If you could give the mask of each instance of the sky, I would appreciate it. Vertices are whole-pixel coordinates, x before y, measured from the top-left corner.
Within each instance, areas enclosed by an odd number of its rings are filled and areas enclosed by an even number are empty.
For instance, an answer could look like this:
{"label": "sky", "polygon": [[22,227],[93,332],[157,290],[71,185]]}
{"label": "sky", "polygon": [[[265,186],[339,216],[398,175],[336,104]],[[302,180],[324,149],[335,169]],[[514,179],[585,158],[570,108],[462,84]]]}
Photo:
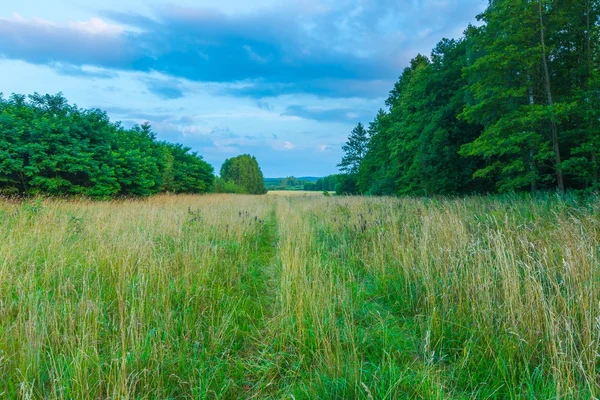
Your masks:
{"label": "sky", "polygon": [[68,100],[82,108],[100,108],[127,127],[149,121],[159,139],[188,145],[216,168],[217,173],[224,159],[247,153],[256,156],[266,177],[305,176],[324,176],[336,172],[347,136],[358,122],[367,125],[380,109],[401,72],[418,53],[427,54],[443,38],[457,38],[485,7],[488,0],[218,0],[22,0],[0,2],[0,93],[63,93]]}

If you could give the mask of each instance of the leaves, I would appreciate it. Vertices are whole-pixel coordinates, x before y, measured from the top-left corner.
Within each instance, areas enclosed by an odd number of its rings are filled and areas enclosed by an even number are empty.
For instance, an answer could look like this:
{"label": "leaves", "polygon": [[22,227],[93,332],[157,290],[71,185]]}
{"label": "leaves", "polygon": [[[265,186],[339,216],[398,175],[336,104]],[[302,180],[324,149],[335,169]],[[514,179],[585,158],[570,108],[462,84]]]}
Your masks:
{"label": "leaves", "polygon": [[369,127],[365,154],[356,151],[363,145],[355,131],[350,135],[340,169],[347,174],[349,185],[354,178],[359,193],[380,195],[401,194],[419,195],[480,193],[562,188],[592,190],[600,190],[598,151],[600,145],[600,0],[494,0],[479,18],[481,25],[468,27],[462,40],[441,40],[428,58],[418,54],[404,70],[386,100],[387,110],[381,110]]}
{"label": "leaves", "polygon": [[0,193],[28,195],[46,194],[55,195],[81,195],[96,198],[109,198],[117,196],[147,196],[163,191],[178,193],[202,193],[208,190],[213,180],[213,168],[200,157],[183,146],[156,141],[156,135],[148,123],[126,130],[118,124],[111,123],[105,113],[99,110],[83,110],[69,104],[62,94],[53,95],[40,95],[36,93],[28,97],[13,94],[9,100],[0,99]]}
{"label": "leaves", "polygon": [[367,133],[360,121],[357,126],[352,131],[348,139],[348,141],[342,148],[345,154],[341,162],[338,166],[343,173],[352,174],[357,174],[361,163],[366,153],[368,140]]}
{"label": "leaves", "polygon": [[224,187],[227,187],[228,182],[233,182],[239,189],[232,190],[235,192],[240,192],[248,194],[265,194],[267,191],[264,182],[264,177],[255,157],[245,154],[226,160],[222,165],[220,173],[220,177],[225,183]]}

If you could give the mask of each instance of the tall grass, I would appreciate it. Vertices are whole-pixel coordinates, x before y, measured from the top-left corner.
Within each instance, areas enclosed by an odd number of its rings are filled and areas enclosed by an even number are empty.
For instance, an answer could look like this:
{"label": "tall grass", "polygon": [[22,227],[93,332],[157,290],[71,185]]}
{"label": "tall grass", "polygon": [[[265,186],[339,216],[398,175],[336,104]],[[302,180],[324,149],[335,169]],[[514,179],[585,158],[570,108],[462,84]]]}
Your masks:
{"label": "tall grass", "polygon": [[141,201],[94,202],[47,200],[21,203],[0,201],[0,364],[0,398],[358,398],[371,399],[424,398],[594,398],[600,394],[600,202],[514,196],[449,200],[214,195],[210,196],[161,196]]}

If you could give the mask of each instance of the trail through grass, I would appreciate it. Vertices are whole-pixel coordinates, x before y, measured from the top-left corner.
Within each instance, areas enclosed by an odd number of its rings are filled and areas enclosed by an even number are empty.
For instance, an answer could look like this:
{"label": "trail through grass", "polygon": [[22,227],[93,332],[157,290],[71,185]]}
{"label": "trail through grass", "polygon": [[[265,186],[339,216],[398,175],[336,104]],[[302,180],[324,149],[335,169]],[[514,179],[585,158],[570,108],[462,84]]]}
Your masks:
{"label": "trail through grass", "polygon": [[141,201],[100,202],[49,200],[20,203],[0,202],[0,322],[0,398],[236,399],[241,398],[339,399],[592,398],[600,394],[600,202],[593,199],[585,203],[555,198],[537,199],[517,197],[446,200],[217,195],[211,196],[161,196]]}

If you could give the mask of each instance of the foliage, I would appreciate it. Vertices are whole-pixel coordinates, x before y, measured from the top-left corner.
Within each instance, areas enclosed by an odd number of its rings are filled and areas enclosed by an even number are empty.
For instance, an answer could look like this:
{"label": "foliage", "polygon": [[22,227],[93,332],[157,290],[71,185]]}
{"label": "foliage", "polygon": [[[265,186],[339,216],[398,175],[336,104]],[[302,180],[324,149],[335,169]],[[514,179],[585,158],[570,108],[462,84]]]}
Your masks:
{"label": "foliage", "polygon": [[347,176],[345,182],[350,187],[355,178],[359,193],[381,195],[404,194],[418,195],[482,193],[558,189],[598,190],[600,186],[598,153],[600,139],[600,0],[494,0],[479,18],[481,25],[468,27],[463,38],[456,40],[443,39],[428,57],[417,55],[403,72],[390,93],[386,106],[369,125],[365,153],[362,124],[353,130],[346,145],[340,168]]}
{"label": "foliage", "polygon": [[352,174],[357,174],[361,163],[366,153],[368,140],[367,133],[362,123],[359,123],[352,131],[346,144],[342,148],[345,154],[338,166],[343,173]]}
{"label": "foliage", "polygon": [[211,191],[214,193],[218,193],[241,194],[245,194],[245,189],[237,184],[232,180],[227,181],[217,176],[214,181],[213,186]]}
{"label": "foliage", "polygon": [[283,190],[300,191],[335,191],[336,188],[338,175],[331,175],[320,178],[312,177],[303,177],[297,178],[292,176],[285,178],[265,178],[265,184],[268,190],[274,190],[279,191]]}
{"label": "foliage", "polygon": [[340,177],[339,175],[329,175],[323,178],[320,178],[316,181],[314,189],[316,191],[322,191],[320,190],[331,192],[331,191],[335,191]]}
{"label": "foliage", "polygon": [[265,194],[267,191],[264,184],[264,177],[255,157],[245,154],[225,160],[220,171],[220,177],[225,181],[231,181],[241,188],[243,193],[250,194]]}
{"label": "foliage", "polygon": [[359,189],[357,179],[357,174],[341,174],[337,180],[336,190],[336,194],[341,195],[352,195],[359,194]]}
{"label": "foliage", "polygon": [[36,93],[27,97],[15,94],[5,101],[0,95],[0,194],[21,195],[78,195],[96,198],[109,198],[117,196],[147,196],[161,192],[184,193],[202,193],[208,191],[213,179],[213,168],[187,147],[158,141],[148,124],[125,129],[118,123],[111,123],[105,112],[98,110],[83,110],[69,104],[62,95],[40,95]]}
{"label": "foliage", "polygon": [[290,176],[285,178],[265,178],[265,185],[268,190],[305,190],[304,187],[308,184],[313,182],[311,181],[317,178],[297,178],[293,176]]}

